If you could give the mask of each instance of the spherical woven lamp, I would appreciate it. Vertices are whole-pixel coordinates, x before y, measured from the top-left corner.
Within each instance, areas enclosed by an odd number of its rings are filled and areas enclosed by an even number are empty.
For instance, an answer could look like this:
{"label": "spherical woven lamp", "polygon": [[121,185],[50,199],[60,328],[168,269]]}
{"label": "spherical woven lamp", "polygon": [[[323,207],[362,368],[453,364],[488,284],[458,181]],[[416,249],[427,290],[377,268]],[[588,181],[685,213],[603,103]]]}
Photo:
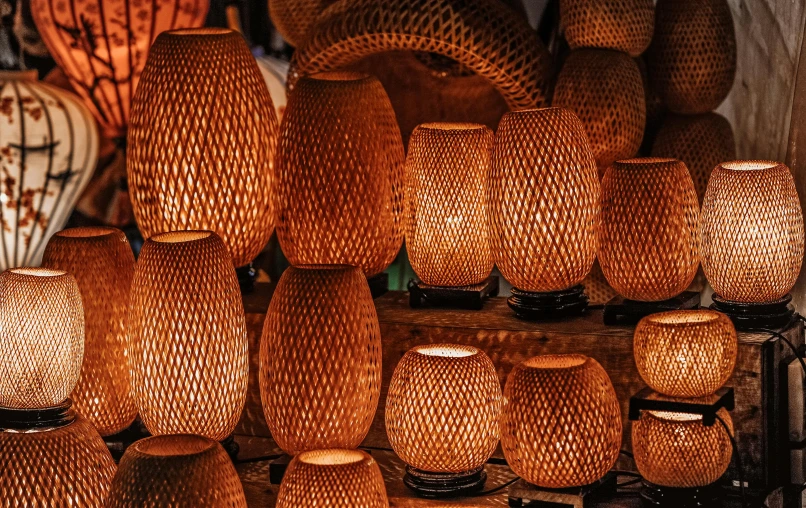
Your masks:
{"label": "spherical woven lamp", "polygon": [[367,435],[378,405],[381,382],[381,343],[378,319],[366,279],[358,268],[349,266],[324,265],[291,267],[284,272],[278,283],[270,303],[261,338],[259,383],[264,411],[273,439],[290,456],[305,451],[332,447],[357,448]]}
{"label": "spherical woven lamp", "polygon": [[385,413],[387,434],[394,451],[407,464],[406,485],[422,495],[444,497],[469,493],[482,488],[485,481],[484,464],[494,452],[498,442],[501,405],[501,386],[494,365],[488,356],[475,347],[449,344],[419,345],[406,353],[396,367],[389,387]]}
{"label": "spherical woven lamp", "polygon": [[528,482],[543,488],[563,488],[587,485],[599,480],[611,469],[619,455],[622,433],[620,405],[609,376],[596,360],[580,355],[547,355],[534,357],[516,366],[507,379],[504,391],[504,406],[501,421],[501,444],[508,464],[516,474]]}
{"label": "spherical woven lamp", "polygon": [[316,20],[325,8],[332,4],[336,0],[268,0],[269,13],[273,25],[286,41],[293,46],[299,46],[304,42]]}
{"label": "spherical woven lamp", "polygon": [[560,5],[560,22],[570,49],[589,48],[610,49],[626,53],[634,57],[644,52],[651,42],[654,26],[654,4],[652,0],[561,0]]}

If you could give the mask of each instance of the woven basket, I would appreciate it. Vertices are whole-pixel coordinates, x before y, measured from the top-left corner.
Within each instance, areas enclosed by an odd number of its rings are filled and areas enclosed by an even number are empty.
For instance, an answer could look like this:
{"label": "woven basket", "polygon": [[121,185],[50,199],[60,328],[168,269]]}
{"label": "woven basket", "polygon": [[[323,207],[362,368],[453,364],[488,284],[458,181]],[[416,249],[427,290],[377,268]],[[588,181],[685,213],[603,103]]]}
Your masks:
{"label": "woven basket", "polygon": [[652,38],[654,26],[654,0],[561,0],[560,5],[560,22],[570,49],[587,48],[611,49],[629,54],[634,57],[640,55],[649,45]]}
{"label": "woven basket", "polygon": [[269,13],[273,25],[286,41],[293,46],[300,46],[308,36],[312,27],[325,8],[335,2],[335,0],[268,0]]}

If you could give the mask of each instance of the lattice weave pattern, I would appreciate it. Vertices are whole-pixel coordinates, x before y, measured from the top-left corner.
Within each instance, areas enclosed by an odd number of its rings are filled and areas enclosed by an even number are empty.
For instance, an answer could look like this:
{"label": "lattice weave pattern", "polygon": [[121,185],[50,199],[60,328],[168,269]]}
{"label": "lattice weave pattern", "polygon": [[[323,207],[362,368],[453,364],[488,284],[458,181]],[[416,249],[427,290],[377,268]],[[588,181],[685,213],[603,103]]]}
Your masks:
{"label": "lattice weave pattern", "polygon": [[272,23],[285,40],[294,46],[300,46],[305,40],[309,34],[310,30],[323,10],[334,2],[334,0],[268,0],[269,12]]}
{"label": "lattice weave pattern", "polygon": [[652,38],[654,26],[654,0],[561,0],[560,5],[560,22],[571,49],[586,48],[596,48],[611,49],[626,53],[634,57],[640,55],[649,45]]}

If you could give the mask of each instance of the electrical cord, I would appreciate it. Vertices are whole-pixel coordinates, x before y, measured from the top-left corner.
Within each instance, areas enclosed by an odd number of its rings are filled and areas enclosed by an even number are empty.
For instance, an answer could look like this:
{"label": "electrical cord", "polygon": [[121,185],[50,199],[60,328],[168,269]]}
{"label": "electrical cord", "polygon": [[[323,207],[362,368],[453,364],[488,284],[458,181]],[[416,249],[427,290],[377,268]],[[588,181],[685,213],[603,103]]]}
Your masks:
{"label": "electrical cord", "polygon": [[477,493],[471,497],[479,497],[488,496],[497,492],[505,488],[510,486],[520,479],[519,477],[516,477],[511,480],[506,482],[503,484],[488,490]]}
{"label": "electrical cord", "polygon": [[[783,342],[790,348],[800,363],[805,376],[806,374],[806,363],[803,358],[794,344],[785,337],[779,332],[773,330],[762,328],[756,328],[751,331],[759,332],[768,333],[775,337],[779,338]],[[800,320],[804,317],[799,316]]]}
{"label": "electrical cord", "polygon": [[620,450],[620,452],[619,453],[629,458],[634,461],[634,455],[630,452],[626,450]]}
{"label": "electrical cord", "polygon": [[717,414],[715,416],[724,429],[730,440],[733,451],[733,456],[735,457],[737,468],[739,472],[739,477],[742,508],[748,508],[747,504],[745,488],[744,471],[742,462],[737,443],[728,426],[724,420]]}

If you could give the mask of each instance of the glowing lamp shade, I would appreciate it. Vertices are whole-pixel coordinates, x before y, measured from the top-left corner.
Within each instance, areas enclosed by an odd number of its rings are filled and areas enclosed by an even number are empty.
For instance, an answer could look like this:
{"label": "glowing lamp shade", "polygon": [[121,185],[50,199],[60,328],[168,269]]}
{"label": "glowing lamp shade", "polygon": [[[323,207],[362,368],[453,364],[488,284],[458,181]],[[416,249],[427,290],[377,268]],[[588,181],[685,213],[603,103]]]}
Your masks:
{"label": "glowing lamp shade", "polygon": [[694,183],[684,163],[674,159],[652,158],[639,158],[615,162],[607,171],[602,181],[602,206],[601,225],[598,231],[599,243],[598,259],[608,283],[620,294],[626,298],[639,301],[660,301],[672,298],[685,290],[692,282],[699,266],[699,244],[698,240],[699,208]]}
{"label": "glowing lamp shade", "polygon": [[515,473],[528,482],[543,488],[562,488],[587,485],[601,478],[611,469],[619,455],[622,433],[620,406],[609,376],[596,360],[580,355],[547,355],[534,357],[516,366],[508,377],[504,391],[505,402],[501,420],[501,443],[506,460]]}
{"label": "glowing lamp shade", "polygon": [[326,448],[357,448],[367,434],[376,411],[380,395],[382,354],[378,319],[366,279],[357,267],[324,265],[292,267],[286,270],[281,277],[271,300],[261,337],[259,382],[264,413],[273,438],[281,449],[292,456],[304,451]]}
{"label": "glowing lamp shade", "polygon": [[108,506],[112,508],[131,508],[165,506],[223,506],[235,508],[247,508],[243,488],[232,461],[220,444],[207,438],[186,434],[150,437],[136,442],[128,447],[121,461],[110,490]]}
{"label": "glowing lamp shade", "polygon": [[414,271],[424,283],[436,286],[465,286],[482,282],[492,272],[493,262],[487,223],[486,200],[487,177],[489,173],[493,134],[487,127],[477,124],[430,123],[417,126],[412,133],[406,163],[405,208],[406,226],[405,231],[407,251]]}
{"label": "glowing lamp shade", "polygon": [[803,217],[793,177],[785,165],[770,161],[735,161],[721,164],[714,169],[703,201],[701,233],[703,270],[714,291],[722,298],[738,302],[769,302],[783,297],[791,290],[799,274],[804,253],[804,234]]}
{"label": "glowing lamp shade", "polygon": [[277,508],[313,508],[318,507],[341,508],[387,508],[389,504],[383,479],[378,465],[373,458],[363,451],[336,449],[326,449],[301,453],[291,461],[283,478],[277,500]]}
{"label": "glowing lamp shade", "polygon": [[211,231],[187,231],[157,234],[146,240],[137,262],[130,298],[128,330],[128,351],[136,404],[141,418],[150,432],[155,435],[193,433],[221,441],[233,432],[245,403],[248,374],[248,348],[242,298],[229,252],[221,239]]}
{"label": "glowing lamp shade", "polygon": [[634,57],[640,55],[649,45],[652,38],[654,26],[654,4],[652,0],[563,0],[560,4],[560,23],[564,30],[565,37],[572,49],[585,48],[594,48],[611,49],[629,54]]}

